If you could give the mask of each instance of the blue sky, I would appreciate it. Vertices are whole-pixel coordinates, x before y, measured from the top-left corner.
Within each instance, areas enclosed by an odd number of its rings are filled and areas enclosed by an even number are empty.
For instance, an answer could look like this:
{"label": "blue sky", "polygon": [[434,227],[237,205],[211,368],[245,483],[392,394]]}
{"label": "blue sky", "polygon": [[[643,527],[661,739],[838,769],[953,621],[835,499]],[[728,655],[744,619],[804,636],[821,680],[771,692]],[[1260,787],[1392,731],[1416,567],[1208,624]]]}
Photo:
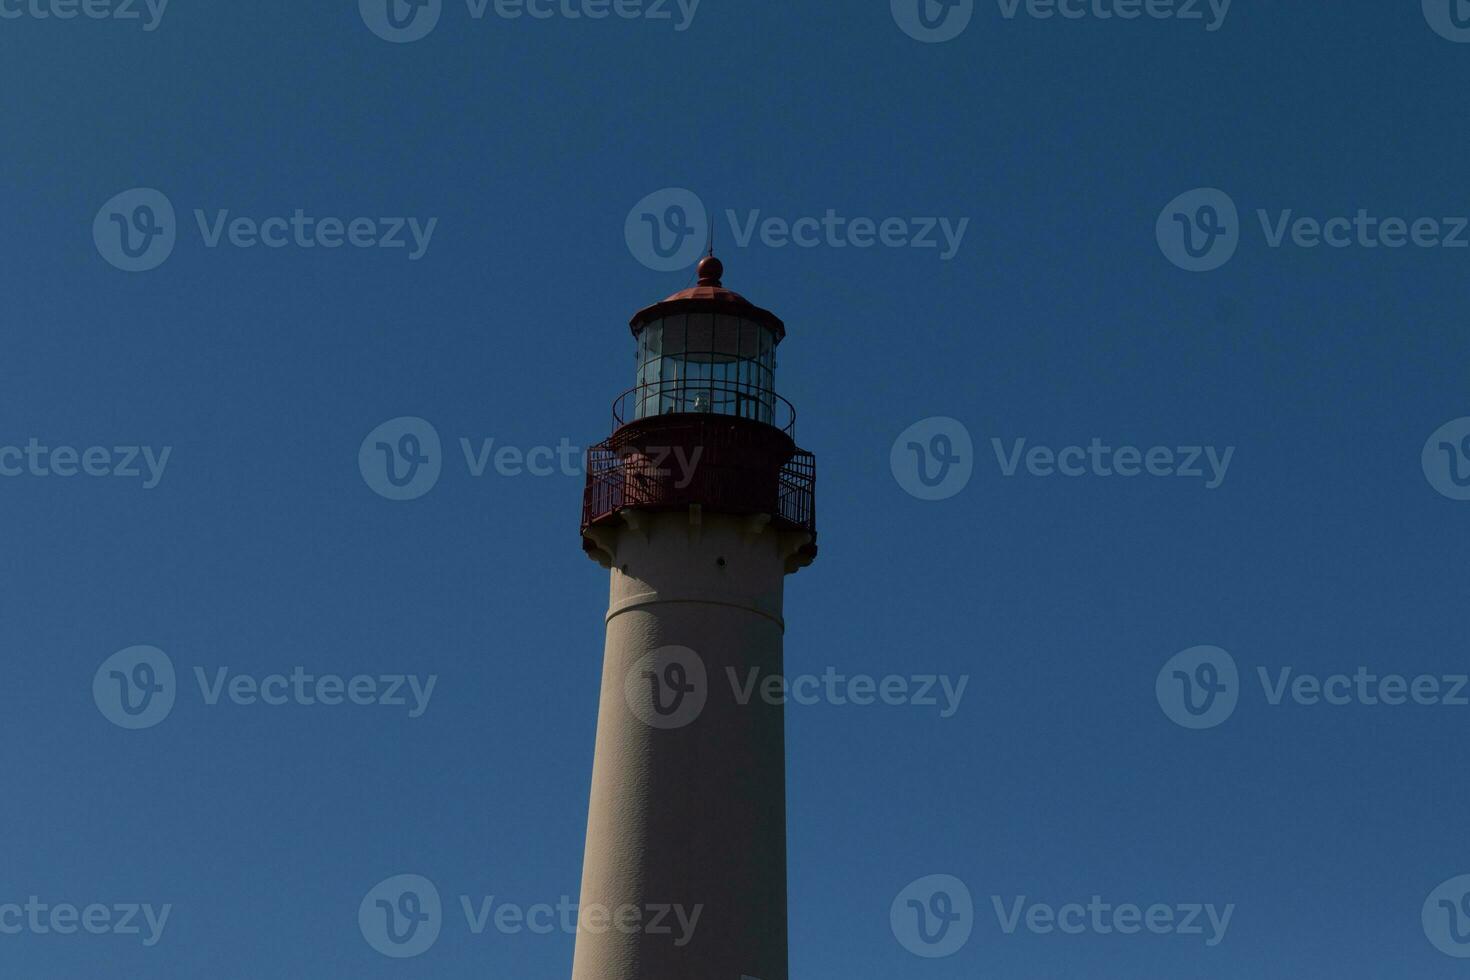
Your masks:
{"label": "blue sky", "polygon": [[[713,222],[728,284],[787,320],[777,379],[818,462],[819,562],[787,581],[789,673],[969,677],[959,708],[824,703],[788,707],[792,977],[1449,977],[1463,972],[1420,921],[1438,886],[1470,871],[1460,812],[1470,799],[1458,750],[1470,706],[1273,701],[1260,674],[1453,676],[1470,671],[1463,631],[1470,507],[1420,455],[1437,429],[1470,415],[1467,249],[1315,246],[1300,218],[1434,219],[1440,242],[1469,214],[1462,103],[1470,50],[1434,3],[1232,4],[1226,16],[1099,18],[1116,0],[1068,18],[978,1],[963,32],[939,44],[912,38],[884,0],[822,5],[703,0],[691,18],[507,18],[446,0],[432,32],[405,44],[375,36],[355,3],[168,4],[160,19],[37,18],[32,0],[0,0],[1,65],[5,319],[0,431],[3,628],[9,690],[1,718],[0,903],[171,906],[162,935],[0,933],[0,976],[568,977],[573,937],[469,929],[459,897],[532,906],[578,895],[608,580],[579,550],[580,475],[473,475],[459,441],[526,451],[605,438],[612,399],[635,380],[628,315],[690,282],[691,269],[649,269],[624,233],[635,205],[667,188],[687,188]],[[1225,936],[1004,931],[993,904],[1089,902],[1235,906]],[[437,677],[427,705],[211,703],[195,680],[292,674]],[[439,939],[415,958],[382,957],[358,930],[358,906],[378,882],[405,873],[432,880],[445,903]],[[1056,475],[1013,459],[1019,440],[1057,455],[1096,440],[1111,448],[1233,451],[1223,480],[1152,475]],[[175,704],[156,726],[127,731],[100,712],[92,682],[110,656],[141,644],[163,651],[178,673]],[[358,448],[380,424],[422,418],[440,438],[438,481],[417,500],[387,500],[363,477]],[[916,957],[888,914],[910,884],[936,874],[963,881],[975,907],[972,936],[949,957]],[[1227,652],[1237,669],[1232,714],[1210,728],[1176,724],[1155,685],[1174,655],[1203,645]],[[156,189],[174,210],[172,252],[147,272],[115,268],[92,233],[135,218],[133,188]],[[969,484],[940,500],[921,499],[891,463],[896,439],[923,445],[940,432],[968,436]],[[965,229],[954,250],[737,233],[774,216],[791,227],[830,212],[908,242],[927,223]],[[1185,271],[1169,229],[1204,231],[1216,189],[1236,211],[1213,270]],[[331,241],[432,232],[420,248],[235,245],[286,228],[297,211]],[[31,441],[65,451],[43,477],[22,453]]]}

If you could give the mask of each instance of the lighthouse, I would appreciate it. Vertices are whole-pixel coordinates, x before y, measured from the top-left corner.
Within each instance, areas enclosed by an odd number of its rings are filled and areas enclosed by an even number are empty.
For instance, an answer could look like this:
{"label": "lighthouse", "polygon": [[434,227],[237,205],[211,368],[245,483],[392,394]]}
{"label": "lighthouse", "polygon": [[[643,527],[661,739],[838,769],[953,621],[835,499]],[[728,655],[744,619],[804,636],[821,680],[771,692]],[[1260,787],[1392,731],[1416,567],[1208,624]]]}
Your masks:
{"label": "lighthouse", "polygon": [[636,313],[630,324],[636,347],[637,383],[614,401],[612,436],[589,451],[581,528],[584,552],[610,571],[611,580],[573,980],[788,980],[784,703],[760,683],[783,674],[783,579],[815,559],[814,456],[797,446],[794,408],[775,391],[776,352],[786,334],[782,319],[723,286],[723,264],[711,254],[698,265],[698,284]]}

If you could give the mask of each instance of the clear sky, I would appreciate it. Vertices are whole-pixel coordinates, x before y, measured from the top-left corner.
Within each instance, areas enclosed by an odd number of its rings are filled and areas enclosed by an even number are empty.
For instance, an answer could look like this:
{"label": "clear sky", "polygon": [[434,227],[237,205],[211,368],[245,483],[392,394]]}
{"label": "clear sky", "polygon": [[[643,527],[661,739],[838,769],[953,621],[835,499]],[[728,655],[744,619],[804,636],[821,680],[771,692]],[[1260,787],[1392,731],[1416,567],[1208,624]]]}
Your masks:
{"label": "clear sky", "polygon": [[[406,44],[378,37],[355,2],[168,3],[160,20],[38,17],[50,0],[0,0],[0,279],[6,296],[0,383],[0,628],[7,682],[0,722],[0,977],[567,978],[574,937],[469,926],[460,896],[527,907],[578,896],[608,576],[579,551],[580,475],[473,475],[461,447],[582,447],[607,435],[612,398],[635,382],[628,315],[690,282],[692,261],[666,272],[636,246],[639,201],[666,188],[688,188],[712,218],[728,284],[787,320],[776,383],[800,410],[799,441],[817,454],[821,558],[786,583],[789,673],[969,677],[957,712],[911,703],[789,706],[791,976],[801,979],[1460,977],[1465,963],[1435,948],[1436,888],[1470,869],[1462,747],[1470,706],[1385,703],[1355,682],[1342,705],[1273,698],[1281,675],[1431,675],[1446,695],[1470,665],[1464,630],[1470,502],[1453,498],[1462,430],[1451,426],[1420,462],[1431,433],[1470,414],[1470,248],[1383,245],[1370,236],[1425,217],[1418,240],[1469,240],[1464,104],[1470,49],[1434,2],[1234,3],[1226,16],[1111,18],[1128,0],[1100,0],[1076,20],[979,0],[963,33],[928,44],[918,14],[879,0],[810,3],[704,0],[691,17],[511,18],[446,0],[431,32]],[[1224,936],[1111,932],[1006,928],[994,910],[1093,901],[1233,908]],[[444,903],[438,941],[413,959],[381,956],[359,928],[358,907],[379,882],[404,873],[432,880]],[[437,677],[424,711],[388,704],[238,704],[228,692],[298,668],[312,675]],[[440,438],[438,483],[415,500],[389,500],[365,479],[358,450],[379,424],[422,417]],[[974,909],[969,941],[941,959],[905,926],[905,888],[934,874],[963,881]],[[138,644],[158,648],[177,672],[171,711],[155,726],[129,731],[100,711],[112,684],[156,660],[103,661]],[[967,459],[969,485],[939,501],[901,467],[910,443]],[[1211,728],[1172,700],[1174,674],[1232,686],[1233,714]],[[121,230],[174,248],[154,269],[122,272]],[[116,931],[128,903],[171,908],[158,938]],[[956,248],[901,247],[928,219],[967,223]],[[1235,252],[1212,271],[1185,271],[1184,233]],[[1204,644],[1229,652],[1232,678],[1171,657]],[[21,907],[32,899],[90,914],[99,934]],[[322,245],[347,234],[376,243],[403,217],[402,248]],[[799,224],[806,247],[749,228],[752,218]],[[1149,476],[1140,459],[1164,473],[1199,447],[1203,477]],[[1332,232],[1347,247],[1311,246],[1311,226],[1358,214]],[[1230,461],[1214,482],[1203,447]]]}

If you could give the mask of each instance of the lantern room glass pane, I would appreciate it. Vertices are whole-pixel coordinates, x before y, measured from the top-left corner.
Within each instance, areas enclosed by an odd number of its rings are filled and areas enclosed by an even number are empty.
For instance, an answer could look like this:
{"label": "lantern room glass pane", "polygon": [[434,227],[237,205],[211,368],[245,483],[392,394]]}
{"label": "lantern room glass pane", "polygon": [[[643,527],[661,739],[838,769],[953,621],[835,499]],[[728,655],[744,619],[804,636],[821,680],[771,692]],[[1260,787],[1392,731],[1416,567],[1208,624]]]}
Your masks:
{"label": "lantern room glass pane", "polygon": [[644,328],[639,335],[640,347],[640,360],[646,362],[651,359],[659,357],[662,353],[662,345],[663,327],[662,322],[656,322]]}
{"label": "lantern room glass pane", "polygon": [[666,355],[673,355],[682,354],[686,349],[686,318],[682,316],[671,316],[663,320],[663,344],[662,353]]}
{"label": "lantern room glass pane", "polygon": [[739,356],[739,339],[742,322],[739,318],[724,315],[716,316],[712,348],[716,361],[732,361]]}
{"label": "lantern room glass pane", "polygon": [[738,356],[746,360],[754,360],[759,357],[760,343],[760,336],[769,333],[766,329],[752,322],[743,320],[740,323],[740,331]]}
{"label": "lantern room glass pane", "polygon": [[714,315],[710,314],[693,314],[688,317],[687,330],[686,350],[690,353],[698,353],[707,354],[713,350]]}

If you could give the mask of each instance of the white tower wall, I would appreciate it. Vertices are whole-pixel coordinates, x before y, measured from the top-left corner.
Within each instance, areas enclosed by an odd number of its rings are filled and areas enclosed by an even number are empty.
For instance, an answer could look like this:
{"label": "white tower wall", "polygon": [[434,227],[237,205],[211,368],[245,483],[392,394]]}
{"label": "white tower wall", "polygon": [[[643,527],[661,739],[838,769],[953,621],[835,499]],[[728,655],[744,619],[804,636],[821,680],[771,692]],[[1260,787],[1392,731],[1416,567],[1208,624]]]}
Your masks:
{"label": "white tower wall", "polygon": [[[686,512],[624,512],[622,525],[587,530],[612,570],[602,684],[573,980],[787,980],[784,708],[761,698],[759,682],[746,704],[736,697],[756,667],[760,679],[783,674],[783,579],[797,550],[811,538],[805,533],[773,530],[763,519],[712,514],[693,508]],[[665,717],[652,710],[651,673],[659,679],[665,709],[680,706]],[[661,923],[670,933],[649,931],[659,907],[680,907],[689,931],[673,911]],[[695,688],[681,702],[671,696],[668,681],[682,679]],[[630,928],[631,908],[640,910],[641,929]],[[606,924],[591,921],[598,908],[607,909]],[[694,650],[696,661],[668,647]]]}

